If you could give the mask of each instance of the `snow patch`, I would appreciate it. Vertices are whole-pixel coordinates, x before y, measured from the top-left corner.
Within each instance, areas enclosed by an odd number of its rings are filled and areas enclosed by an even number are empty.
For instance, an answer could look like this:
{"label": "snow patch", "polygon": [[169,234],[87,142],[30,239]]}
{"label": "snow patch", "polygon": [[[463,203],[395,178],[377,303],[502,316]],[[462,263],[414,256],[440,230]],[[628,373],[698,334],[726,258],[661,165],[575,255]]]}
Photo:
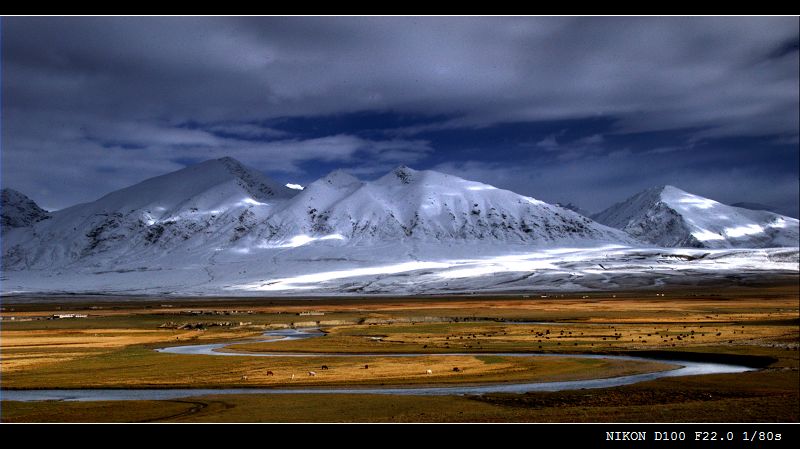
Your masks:
{"label": "snow patch", "polygon": [[692,232],[692,236],[698,240],[702,241],[725,240],[725,238],[721,235],[705,229],[702,229],[698,231]]}
{"label": "snow patch", "polygon": [[438,262],[407,262],[398,264],[390,265],[323,272],[284,278],[255,283],[241,285],[227,288],[233,290],[262,291],[267,291],[314,288],[316,284],[347,278],[366,276],[394,274],[426,269],[447,268],[450,264]]}
{"label": "snow patch", "polygon": [[534,272],[540,270],[551,270],[559,268],[549,261],[520,259],[518,260],[509,260],[505,257],[494,259],[490,259],[483,261],[477,262],[475,267],[455,269],[446,271],[439,274],[440,277],[445,279],[483,276],[491,274],[506,272]]}
{"label": "snow patch", "polygon": [[773,222],[769,224],[768,223],[768,227],[773,228],[785,228],[787,225],[787,221],[784,219],[779,217]]}
{"label": "snow patch", "polygon": [[696,208],[701,209],[710,209],[721,203],[716,202],[716,201],[705,198],[692,195],[688,195],[688,196],[678,199],[678,203],[687,205],[687,206]]}
{"label": "snow patch", "polygon": [[755,224],[740,226],[729,228],[725,228],[724,232],[727,236],[736,238],[741,237],[748,235],[755,235],[764,233],[764,229],[762,226]]}
{"label": "snow patch", "polygon": [[245,206],[249,205],[254,206],[267,206],[270,204],[257,201],[252,198],[244,198],[244,199],[237,203],[235,204],[238,206]]}
{"label": "snow patch", "polygon": [[497,189],[497,188],[493,186],[489,185],[474,185],[476,186],[471,186],[467,187],[468,190],[473,191],[498,190]]}
{"label": "snow patch", "polygon": [[273,248],[294,248],[306,245],[315,241],[338,240],[347,240],[342,234],[331,234],[326,236],[316,237],[305,235],[298,235],[291,238],[286,242],[280,243],[276,245],[267,243],[257,246],[262,249]]}

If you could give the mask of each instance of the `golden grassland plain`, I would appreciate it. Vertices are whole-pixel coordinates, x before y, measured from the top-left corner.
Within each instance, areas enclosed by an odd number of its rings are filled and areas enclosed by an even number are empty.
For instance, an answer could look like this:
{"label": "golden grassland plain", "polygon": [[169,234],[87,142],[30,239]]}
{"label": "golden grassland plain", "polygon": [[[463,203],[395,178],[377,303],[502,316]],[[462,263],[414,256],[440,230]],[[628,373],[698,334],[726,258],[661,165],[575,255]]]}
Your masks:
{"label": "golden grassland plain", "polygon": [[[542,393],[431,397],[371,395],[220,395],[164,401],[40,402],[1,402],[0,419],[5,422],[151,421],[262,422],[553,422],[636,421],[797,422],[800,418],[799,366],[800,320],[797,284],[771,287],[580,294],[412,298],[292,299],[172,299],[142,298],[108,301],[44,299],[25,303],[3,303],[0,333],[0,372],[3,389],[104,388],[218,388],[413,385],[451,385],[457,383],[572,380],[607,377],[668,369],[668,363],[553,357],[522,358],[491,355],[496,352],[635,354],[747,363],[762,369],[748,373],[668,378],[617,388]],[[351,357],[224,357],[157,353],[155,347],[233,341],[228,350],[244,352],[352,353]],[[260,342],[265,329],[314,325],[326,332],[324,337],[292,341]],[[58,313],[88,314],[86,318],[44,319]],[[423,353],[422,357],[386,357],[390,353]],[[457,352],[462,356],[436,355]]]}

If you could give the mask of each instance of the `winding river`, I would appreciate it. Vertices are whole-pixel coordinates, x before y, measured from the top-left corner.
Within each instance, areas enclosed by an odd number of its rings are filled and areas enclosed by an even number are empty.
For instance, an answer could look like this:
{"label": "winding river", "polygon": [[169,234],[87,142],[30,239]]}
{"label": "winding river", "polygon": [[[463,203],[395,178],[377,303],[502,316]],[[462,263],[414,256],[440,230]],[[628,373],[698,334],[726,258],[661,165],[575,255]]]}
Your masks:
{"label": "winding river", "polygon": [[210,395],[237,394],[374,394],[397,395],[460,395],[471,394],[545,392],[568,390],[606,388],[632,384],[660,378],[709,374],[738,373],[756,370],[745,366],[706,362],[684,361],[629,356],[574,354],[488,353],[452,353],[434,354],[412,353],[395,354],[375,353],[368,354],[346,353],[246,353],[224,351],[225,348],[234,344],[285,341],[312,338],[325,335],[317,329],[304,330],[286,329],[264,333],[266,339],[234,342],[169,347],[157,349],[158,352],[175,354],[252,357],[352,357],[365,356],[398,357],[488,355],[511,357],[559,357],[605,359],[636,361],[659,362],[676,365],[675,369],[657,372],[598,379],[554,382],[514,383],[504,383],[434,387],[388,387],[334,388],[328,387],[308,388],[170,389],[91,389],[69,390],[0,390],[0,400],[15,401],[40,401],[51,400],[74,401],[154,400],[162,400]]}

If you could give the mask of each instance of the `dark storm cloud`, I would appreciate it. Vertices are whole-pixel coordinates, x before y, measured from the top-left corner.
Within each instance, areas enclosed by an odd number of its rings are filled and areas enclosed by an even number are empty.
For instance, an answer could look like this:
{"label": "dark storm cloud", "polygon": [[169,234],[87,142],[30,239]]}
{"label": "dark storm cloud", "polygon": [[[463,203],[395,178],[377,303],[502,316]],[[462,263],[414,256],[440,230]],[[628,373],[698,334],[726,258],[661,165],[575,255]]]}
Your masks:
{"label": "dark storm cloud", "polygon": [[772,52],[768,56],[768,58],[782,58],[793,53],[797,53],[800,49],[800,36],[796,36],[782,43]]}
{"label": "dark storm cloud", "polygon": [[[398,163],[456,168],[472,165],[505,172],[527,194],[536,185],[551,191],[564,170],[587,169],[581,176],[576,171],[560,196],[596,187],[601,180],[618,179],[624,167],[631,170],[628,185],[647,186],[671,174],[662,169],[657,177],[640,175],[623,148],[615,146],[611,136],[663,130],[689,130],[681,141],[653,141],[651,151],[664,153],[709,139],[766,136],[776,142],[798,141],[798,20],[790,18],[4,18],[2,23],[3,67],[3,184],[16,187],[50,208],[59,208],[202,159],[230,155],[286,180],[309,180],[317,168],[341,165],[368,176]],[[441,132],[489,130],[504,123],[604,119],[610,126],[566,141],[555,132],[529,136],[527,151],[554,154],[516,159],[521,144],[507,152],[463,138],[461,151],[439,149]],[[363,111],[431,118],[367,134],[349,125],[320,132],[314,122]],[[760,167],[748,167],[737,174],[752,177],[755,189],[776,176]],[[531,184],[523,174],[535,169],[555,184]],[[730,182],[733,193],[722,188],[706,190],[741,194],[737,200],[750,199],[741,183]],[[722,182],[737,173],[730,167],[710,167]],[[609,184],[599,203],[611,201],[618,184]],[[280,128],[291,118],[303,119],[302,126]],[[779,175],[796,187],[797,172]],[[495,161],[472,157],[470,151],[492,155]],[[615,154],[620,163],[597,164],[598,159],[611,161]]]}

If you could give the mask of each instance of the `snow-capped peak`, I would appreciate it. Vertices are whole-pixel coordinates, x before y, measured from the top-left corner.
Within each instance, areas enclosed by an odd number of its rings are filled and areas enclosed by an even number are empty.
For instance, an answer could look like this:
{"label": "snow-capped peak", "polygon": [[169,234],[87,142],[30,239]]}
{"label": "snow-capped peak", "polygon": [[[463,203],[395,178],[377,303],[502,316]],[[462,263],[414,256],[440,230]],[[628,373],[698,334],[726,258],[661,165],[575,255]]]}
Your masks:
{"label": "snow-capped peak", "polygon": [[468,190],[486,190],[495,189],[495,187],[478,182],[468,180],[444,173],[432,170],[419,170],[413,169],[402,164],[370,184],[381,186],[391,189],[399,188],[401,189],[433,187],[464,189],[469,186],[473,187]]}
{"label": "snow-capped peak", "polygon": [[612,206],[591,218],[599,222],[625,231],[635,237],[657,245],[671,247],[698,247],[717,248],[798,246],[798,220],[766,211],[755,211],[726,205],[714,200],[690,193],[670,185],[664,185],[644,190],[625,201]]}
{"label": "snow-capped peak", "polygon": [[401,165],[385,175],[376,182],[381,183],[393,183],[410,184],[415,180],[419,172],[404,165]]}
{"label": "snow-capped peak", "polygon": [[268,178],[259,172],[245,166],[233,158],[226,157],[218,159],[209,160],[163,175],[148,179],[137,184],[111,193],[95,202],[96,208],[108,211],[119,211],[124,213],[138,209],[145,209],[156,215],[174,214],[184,210],[219,210],[243,201],[267,203],[272,200],[293,197],[297,192]]}
{"label": "snow-capped peak", "polygon": [[695,211],[699,211],[716,208],[721,206],[730,207],[708,198],[686,192],[674,186],[666,185],[661,188],[660,199],[670,205],[682,212],[690,213]]}
{"label": "snow-capped peak", "polygon": [[256,199],[265,200],[278,197],[278,198],[291,197],[297,192],[268,178],[261,173],[246,166],[240,162],[230,157],[224,157],[219,159],[205,162],[211,164],[217,162],[223,165],[231,175],[239,179],[241,187],[247,190]]}

